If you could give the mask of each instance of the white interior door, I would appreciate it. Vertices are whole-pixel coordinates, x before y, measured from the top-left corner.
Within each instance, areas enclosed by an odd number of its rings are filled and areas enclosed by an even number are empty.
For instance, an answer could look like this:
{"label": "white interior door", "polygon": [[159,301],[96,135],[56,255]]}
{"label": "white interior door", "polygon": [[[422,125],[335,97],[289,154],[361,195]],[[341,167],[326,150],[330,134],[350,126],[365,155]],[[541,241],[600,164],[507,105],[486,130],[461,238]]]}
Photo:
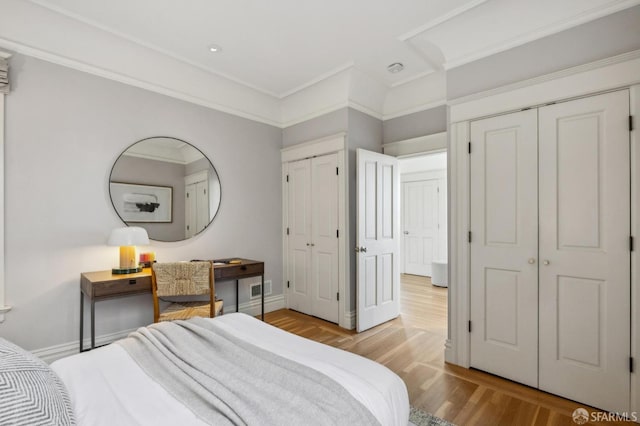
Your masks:
{"label": "white interior door", "polygon": [[420,181],[407,182],[403,183],[402,212],[403,244],[404,273],[425,276],[431,276],[432,268],[432,261],[438,256],[439,238],[439,204],[438,195],[439,179],[429,179]]}
{"label": "white interior door", "polygon": [[629,412],[630,300],[630,200],[629,135],[627,118],[629,114],[629,91],[619,91],[606,94],[540,108],[540,267],[540,389],[610,411]]}
{"label": "white interior door", "polygon": [[288,296],[289,308],[307,314],[312,314],[311,307],[311,285],[310,281],[311,257],[311,169],[309,160],[302,160],[289,163],[288,206],[289,235],[288,240],[288,278],[290,285]]}
{"label": "white interior door", "polygon": [[196,193],[196,228],[195,233],[199,233],[207,227],[210,221],[209,214],[209,206],[208,185],[208,181],[204,180],[196,183],[195,191]]}
{"label": "white interior door", "polygon": [[189,238],[195,235],[196,233],[197,212],[196,205],[196,183],[185,185],[185,237]]}
{"label": "white interior door", "polygon": [[397,158],[369,151],[357,149],[357,195],[358,199],[357,220],[357,330],[362,331],[399,316],[399,286],[400,282],[399,259],[400,228],[399,223],[399,197],[400,185]]}
{"label": "white interior door", "polygon": [[538,245],[537,188],[537,110],[529,110],[472,122],[470,166],[471,179],[471,214],[470,275],[471,303],[470,366],[531,386],[538,387],[538,280],[537,249]]}
{"label": "white interior door", "polygon": [[312,300],[312,315],[333,322],[337,323],[339,319],[338,284],[339,271],[338,257],[338,176],[336,171],[338,166],[338,154],[330,154],[311,159],[312,210],[311,253],[312,265],[311,270]]}

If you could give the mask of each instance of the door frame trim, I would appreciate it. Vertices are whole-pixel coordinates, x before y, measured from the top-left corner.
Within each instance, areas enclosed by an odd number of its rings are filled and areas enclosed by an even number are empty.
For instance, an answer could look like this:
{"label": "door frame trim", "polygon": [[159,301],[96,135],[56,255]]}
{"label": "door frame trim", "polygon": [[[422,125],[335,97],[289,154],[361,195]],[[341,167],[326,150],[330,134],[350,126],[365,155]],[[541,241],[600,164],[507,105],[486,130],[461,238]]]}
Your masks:
{"label": "door frame trim", "polygon": [[355,317],[350,310],[350,293],[347,289],[350,273],[349,255],[347,238],[349,231],[348,210],[349,206],[347,178],[348,174],[347,147],[347,139],[345,131],[326,137],[317,139],[286,147],[281,149],[282,175],[282,242],[283,264],[283,292],[285,299],[285,306],[289,309],[289,290],[285,284],[289,280],[288,255],[288,241],[286,230],[288,223],[288,194],[286,177],[289,170],[289,162],[327,154],[337,153],[338,167],[340,171],[338,175],[338,226],[339,230],[338,243],[338,290],[340,295],[338,319],[338,325],[343,328],[350,329],[355,329]]}
{"label": "door frame trim", "polygon": [[[470,251],[466,236],[470,226],[470,184],[468,144],[470,140],[470,121],[487,116],[503,114],[550,102],[595,95],[603,92],[622,89],[630,89],[630,112],[634,117],[635,130],[630,133],[631,142],[631,234],[640,239],[640,185],[634,185],[640,178],[640,92],[640,57],[620,63],[608,64],[581,72],[531,85],[449,106],[448,174],[449,196],[449,275],[450,279],[449,294],[449,335],[445,345],[445,358],[446,362],[469,368],[470,336],[468,332],[468,322],[470,318],[469,257]],[[640,411],[640,290],[640,255],[637,248],[631,255],[631,355],[635,360],[635,372],[631,374],[631,411]]]}

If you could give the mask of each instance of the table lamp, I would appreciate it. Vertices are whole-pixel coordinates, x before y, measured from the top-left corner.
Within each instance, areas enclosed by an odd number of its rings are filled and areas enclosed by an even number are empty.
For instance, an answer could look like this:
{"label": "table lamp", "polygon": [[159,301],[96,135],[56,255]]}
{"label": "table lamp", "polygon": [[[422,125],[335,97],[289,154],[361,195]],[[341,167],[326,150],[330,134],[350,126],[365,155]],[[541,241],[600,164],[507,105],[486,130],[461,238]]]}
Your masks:
{"label": "table lamp", "polygon": [[136,245],[149,245],[149,240],[147,232],[144,228],[138,227],[123,227],[112,230],[107,245],[120,247],[120,263],[119,268],[112,268],[112,274],[126,274],[130,273],[141,272],[142,268],[136,263]]}

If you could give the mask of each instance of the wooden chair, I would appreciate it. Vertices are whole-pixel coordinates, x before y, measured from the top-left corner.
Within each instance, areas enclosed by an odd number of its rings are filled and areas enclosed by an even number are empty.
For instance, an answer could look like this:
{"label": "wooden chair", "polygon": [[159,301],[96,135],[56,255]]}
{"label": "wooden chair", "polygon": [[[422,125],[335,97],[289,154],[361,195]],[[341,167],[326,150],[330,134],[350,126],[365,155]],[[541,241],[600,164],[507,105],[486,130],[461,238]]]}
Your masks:
{"label": "wooden chair", "polygon": [[[197,262],[153,263],[152,268],[152,290],[154,305],[154,322],[189,319],[196,316],[213,318],[223,312],[223,300],[215,300],[215,288],[212,262],[204,261]],[[183,297],[202,295],[209,295],[209,301],[176,301]],[[161,311],[159,300],[172,297],[170,305]]]}

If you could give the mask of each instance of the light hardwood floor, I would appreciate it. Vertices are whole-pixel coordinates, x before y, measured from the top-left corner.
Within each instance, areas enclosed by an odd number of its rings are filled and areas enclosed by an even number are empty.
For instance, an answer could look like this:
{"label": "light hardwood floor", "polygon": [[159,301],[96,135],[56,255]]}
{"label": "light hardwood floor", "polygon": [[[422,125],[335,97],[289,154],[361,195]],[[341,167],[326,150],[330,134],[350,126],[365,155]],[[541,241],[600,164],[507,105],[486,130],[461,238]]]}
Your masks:
{"label": "light hardwood floor", "polygon": [[[447,289],[433,287],[428,278],[409,275],[402,275],[401,316],[393,320],[359,334],[354,331],[345,330],[331,323],[289,310],[281,310],[265,314],[265,320],[273,325],[298,335],[355,353],[384,364],[402,378],[407,386],[411,405],[427,411],[458,425],[574,425],[571,415],[575,409],[584,405],[545,393],[483,372],[462,368],[444,363],[444,345],[447,333]],[[610,422],[590,424],[614,424]]]}

